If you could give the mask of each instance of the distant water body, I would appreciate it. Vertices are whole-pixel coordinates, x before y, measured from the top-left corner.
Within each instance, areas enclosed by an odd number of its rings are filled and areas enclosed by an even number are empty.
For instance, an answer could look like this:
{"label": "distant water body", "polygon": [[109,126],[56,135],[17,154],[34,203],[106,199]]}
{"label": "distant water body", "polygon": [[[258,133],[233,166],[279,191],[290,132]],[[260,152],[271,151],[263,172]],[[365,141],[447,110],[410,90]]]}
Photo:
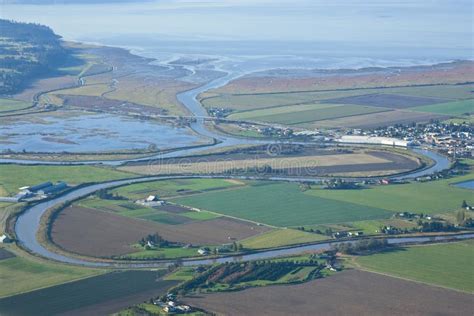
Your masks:
{"label": "distant water body", "polygon": [[185,1],[171,0],[151,2],[122,4],[70,5],[0,5],[2,18],[46,24],[67,39],[78,40],[131,48],[137,53],[162,60],[167,60],[184,56],[205,56],[218,58],[217,67],[244,72],[275,68],[356,68],[376,66],[404,66],[434,63],[459,59],[473,59],[473,17],[471,1],[461,0],[454,1],[444,0],[433,1],[415,0],[382,1],[374,0],[355,1],[339,0],[328,1],[316,0],[247,0],[237,1],[227,0]]}

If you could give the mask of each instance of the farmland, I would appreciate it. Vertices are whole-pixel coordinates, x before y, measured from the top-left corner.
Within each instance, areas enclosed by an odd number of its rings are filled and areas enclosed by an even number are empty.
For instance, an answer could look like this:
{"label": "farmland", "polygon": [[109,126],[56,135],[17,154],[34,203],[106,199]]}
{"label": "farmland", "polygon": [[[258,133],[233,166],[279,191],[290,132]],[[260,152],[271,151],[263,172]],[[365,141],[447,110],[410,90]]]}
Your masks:
{"label": "farmland", "polygon": [[247,289],[243,291],[198,295],[186,298],[184,302],[218,314],[237,315],[259,315],[263,314],[278,315],[286,315],[295,313],[296,307],[298,314],[305,315],[313,314],[316,309],[319,314],[333,314],[344,315],[348,314],[367,315],[377,315],[386,314],[388,309],[391,315],[406,315],[437,314],[450,315],[469,314],[472,307],[472,296],[467,294],[433,287],[362,271],[353,270],[341,272],[329,277],[298,285],[280,286]]}
{"label": "farmland", "polygon": [[[393,82],[399,79],[390,78],[390,83],[382,84],[385,80],[375,71],[372,82],[364,84],[365,80],[371,76],[357,76],[353,78],[344,78],[344,74],[335,74],[322,82],[317,78],[258,78],[250,77],[236,80],[223,87],[207,93],[201,96],[202,102],[207,108],[222,107],[232,110],[229,119],[275,123],[307,128],[369,128],[403,123],[426,122],[432,119],[441,119],[463,115],[470,112],[472,107],[471,84],[449,84],[413,86],[413,82],[408,85],[393,86]],[[471,68],[471,64],[460,64],[453,67],[466,74],[465,70]],[[450,81],[444,74],[434,71],[436,79]],[[292,89],[292,85],[301,85],[301,89]],[[379,80],[380,85],[376,87],[369,87]],[[253,86],[247,86],[246,82],[254,82]],[[233,89],[240,86],[238,94]],[[259,91],[260,87],[271,91]],[[286,84],[279,86],[280,80]],[[427,80],[426,76],[418,80]],[[313,86],[317,81],[319,85]],[[327,83],[327,89],[323,89]],[[271,84],[266,82],[270,79]]]}
{"label": "farmland", "polygon": [[175,159],[164,159],[151,164],[136,163],[120,167],[119,170],[142,174],[256,174],[273,174],[294,176],[339,175],[378,176],[405,172],[420,167],[420,162],[416,158],[403,153],[385,150],[355,149],[340,150],[336,148],[328,149],[319,149],[308,147],[289,149],[287,154],[285,149],[275,155],[261,149],[245,149],[213,154]]}
{"label": "farmland", "polygon": [[27,108],[31,106],[31,103],[18,100],[10,99],[0,99],[0,115],[5,112],[9,112],[22,110]]}
{"label": "farmland", "polygon": [[256,249],[276,247],[289,245],[294,244],[313,242],[323,240],[327,237],[317,234],[315,234],[292,229],[276,229],[266,233],[256,236],[245,239],[242,242],[244,248],[251,249]]}
{"label": "farmland", "polygon": [[[335,200],[317,197],[301,192],[296,184],[286,183],[271,184],[266,183],[228,191],[216,192],[210,192],[187,197],[173,199],[173,202],[236,217],[271,225],[286,227],[315,224],[333,223],[366,219],[388,218],[392,213],[384,209]],[[244,199],[246,204],[242,205]]]}
{"label": "farmland", "polygon": [[131,178],[133,175],[118,171],[108,168],[88,166],[33,166],[11,165],[0,165],[0,187],[10,195],[17,193],[19,188],[23,186],[34,185],[42,182],[51,181],[64,181],[71,185],[75,185],[83,183],[97,182],[125,178]]}
{"label": "farmland", "polygon": [[193,193],[197,193],[209,190],[215,190],[235,187],[243,184],[242,182],[224,179],[176,179],[172,180],[147,182],[125,186],[112,190],[111,192],[132,200],[146,197],[146,195],[157,195],[161,197],[166,197],[191,194]]}
{"label": "farmland", "polygon": [[316,188],[305,192],[305,194],[322,198],[369,206],[367,207],[382,208],[395,212],[407,210],[436,213],[450,212],[460,208],[462,200],[466,200],[474,204],[474,200],[468,190],[449,185],[455,182],[471,179],[472,175],[461,178],[456,178],[423,183],[415,183],[386,186],[378,186],[362,190],[324,190]]}
{"label": "farmland", "polygon": [[240,240],[266,232],[269,228],[230,218],[221,218],[208,212],[203,216],[187,216],[173,215],[169,213],[157,213],[152,211],[146,216],[138,216],[138,214],[120,215],[116,213],[80,207],[69,207],[64,210],[53,224],[52,241],[64,250],[84,255],[96,257],[116,257],[142,259],[151,257],[160,258],[171,258],[183,256],[189,257],[197,254],[196,249],[186,249],[179,246],[171,248],[165,248],[152,251],[144,251],[136,246],[139,240],[149,234],[159,233],[166,240],[184,245],[189,244],[196,246],[203,245],[218,245],[231,242],[233,240]]}
{"label": "farmland", "polygon": [[[153,296],[164,294],[168,288],[174,285],[176,281],[163,281],[158,278],[164,273],[157,271],[128,271],[110,273],[77,281],[47,288],[7,298],[0,299],[0,313],[8,315],[50,315],[68,312],[72,314],[87,314],[92,312],[106,314],[115,312],[129,305],[138,303]],[[48,297],[47,301],[43,297]]]}
{"label": "farmland", "polygon": [[158,230],[154,223],[146,221],[142,221],[117,215],[85,208],[70,207],[64,210],[54,224],[52,232],[52,241],[60,247],[68,251],[84,255],[100,257],[118,256],[136,251],[132,245],[138,242],[143,236],[154,233]]}
{"label": "farmland", "polygon": [[[296,109],[290,110],[294,107],[290,106],[287,113],[276,113],[271,109],[265,111],[261,109],[259,115],[255,116],[252,116],[252,112],[244,112],[246,119],[260,121],[283,124],[292,125],[337,118],[371,113],[384,112],[386,109],[360,105],[325,106],[321,104],[316,109],[302,110],[300,111]],[[229,116],[230,119],[241,119],[241,115],[238,114]]]}
{"label": "farmland", "polygon": [[4,297],[18,294],[63,283],[85,278],[103,273],[104,271],[64,265],[40,260],[27,256],[21,255],[0,260],[0,280],[1,284],[9,284],[0,288],[0,297]]}
{"label": "farmland", "polygon": [[467,99],[469,100],[464,100],[445,103],[429,105],[417,107],[413,108],[413,110],[424,112],[438,113],[439,114],[454,115],[458,116],[466,114],[470,114],[474,112],[474,99]]}
{"label": "farmland", "polygon": [[356,263],[366,269],[394,276],[464,291],[474,293],[474,241],[466,241],[446,244],[428,245],[408,247],[393,251],[366,256],[356,257]]}
{"label": "farmland", "polygon": [[398,124],[409,124],[415,122],[427,122],[431,120],[443,120],[448,118],[449,116],[431,113],[416,112],[401,110],[389,111],[373,113],[369,114],[337,118],[330,120],[322,120],[304,124],[303,127],[308,128],[334,128],[338,127],[351,128],[377,128],[382,126],[386,126]]}

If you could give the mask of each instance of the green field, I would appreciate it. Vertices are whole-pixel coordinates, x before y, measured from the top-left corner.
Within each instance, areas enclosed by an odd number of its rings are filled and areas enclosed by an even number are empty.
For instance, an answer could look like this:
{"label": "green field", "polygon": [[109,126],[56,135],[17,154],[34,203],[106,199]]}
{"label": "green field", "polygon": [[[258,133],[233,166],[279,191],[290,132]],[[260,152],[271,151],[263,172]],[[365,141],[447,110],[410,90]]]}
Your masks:
{"label": "green field", "polygon": [[[77,202],[77,205],[84,207],[98,209],[96,210],[112,212],[122,216],[147,220],[169,225],[173,225],[182,224],[189,221],[189,218],[200,220],[208,219],[218,217],[208,213],[204,215],[200,219],[199,215],[194,216],[194,214],[190,215],[185,215],[188,213],[180,214],[172,214],[168,212],[160,210],[159,208],[144,207],[127,200],[105,200],[94,197],[90,197]],[[191,213],[198,213],[196,212],[188,212]]]}
{"label": "green field", "polygon": [[474,241],[469,241],[444,244],[408,247],[390,252],[358,257],[355,261],[366,269],[427,283],[474,293]]}
{"label": "green field", "polygon": [[110,300],[119,299],[130,304],[137,303],[137,297],[127,300],[128,296],[150,291],[159,292],[164,295],[168,289],[177,283],[174,281],[157,281],[157,277],[161,276],[163,273],[159,271],[128,271],[124,272],[115,272],[74,282],[64,284],[3,299],[0,299],[0,314],[5,315],[54,315],[100,303]]}
{"label": "green field", "polygon": [[286,114],[290,114],[293,112],[310,111],[334,107],[334,104],[329,104],[312,103],[308,104],[291,105],[274,107],[248,111],[244,111],[229,115],[230,119],[242,120],[249,119],[255,119],[260,117],[264,117],[269,115]]}
{"label": "green field", "polygon": [[19,187],[38,184],[47,181],[64,181],[71,185],[75,185],[83,183],[96,182],[135,177],[136,175],[103,167],[83,166],[32,166],[10,165],[0,165],[0,186],[11,195],[17,193]]}
{"label": "green field", "polygon": [[474,99],[470,99],[466,100],[456,101],[445,103],[435,104],[411,108],[411,110],[424,112],[428,112],[441,114],[454,115],[463,115],[467,113],[474,113]]}
{"label": "green field", "polygon": [[309,103],[321,100],[342,97],[365,94],[376,90],[363,90],[341,91],[334,90],[336,91],[321,91],[291,92],[252,94],[242,94],[222,95],[215,97],[204,99],[202,102],[205,107],[223,107],[232,108],[238,111],[242,111],[260,109],[279,106],[292,105],[290,106],[299,105],[305,103]]}
{"label": "green field", "polygon": [[254,249],[269,248],[282,246],[296,244],[312,242],[323,240],[327,239],[329,237],[325,236],[316,234],[297,230],[293,229],[276,229],[269,232],[259,235],[251,237],[242,241],[243,248]]}
{"label": "green field", "polygon": [[23,101],[17,100],[12,99],[0,98],[0,114],[3,112],[17,111],[20,110],[27,108],[31,106],[31,103]]}
{"label": "green field", "polygon": [[469,190],[455,187],[449,184],[472,179],[474,175],[467,176],[454,178],[447,180],[443,180],[421,183],[414,183],[397,185],[377,186],[361,190],[335,190],[313,189],[305,192],[307,195],[344,202],[357,204],[375,208],[382,208],[388,210],[397,212],[402,211],[410,211],[436,213],[453,211],[459,209],[463,200],[474,203],[474,198],[472,194]]}
{"label": "green field", "polygon": [[118,188],[111,191],[112,192],[132,200],[142,199],[150,195],[157,195],[160,197],[166,197],[199,192],[214,189],[228,188],[240,185],[231,181],[223,179],[177,179],[175,180],[170,180],[158,181],[134,184]]}
{"label": "green field", "polygon": [[236,112],[285,106],[293,106],[317,102],[329,99],[359,95],[377,93],[382,93],[397,94],[411,96],[441,98],[456,100],[469,99],[473,97],[471,92],[474,88],[474,84],[468,84],[464,85],[437,85],[429,86],[407,87],[372,89],[344,90],[322,91],[281,92],[252,94],[222,94],[215,97],[207,98],[203,99],[203,105],[207,107],[222,107],[234,109]]}
{"label": "green field", "polygon": [[102,273],[103,271],[64,265],[48,262],[41,261],[41,262],[21,257],[14,257],[0,261],[0,284],[3,284],[0,288],[0,297],[4,297],[34,290],[88,277]]}
{"label": "green field", "polygon": [[217,192],[210,192],[176,199],[172,201],[185,205],[263,223],[282,227],[342,222],[390,217],[392,213],[382,208],[372,207],[313,196],[300,191],[297,184],[285,183],[269,183],[257,185],[252,185],[236,189]]}
{"label": "green field", "polygon": [[188,212],[180,214],[180,215],[185,216],[191,219],[196,220],[208,220],[217,218],[221,217],[221,215],[209,212],[203,211],[198,212],[196,211],[191,211],[189,212]]}
{"label": "green field", "polygon": [[229,116],[232,119],[241,119],[243,115],[246,119],[269,122],[292,125],[295,124],[306,123],[320,120],[331,119],[349,116],[373,113],[385,111],[389,110],[374,107],[357,105],[335,105],[317,104],[320,106],[314,106],[314,109],[304,109],[302,110],[296,109],[292,111],[289,110],[295,106],[284,107],[287,112],[278,113],[274,113],[274,111],[281,108],[273,108],[264,110],[260,110],[253,116],[251,114],[258,111],[244,112]]}

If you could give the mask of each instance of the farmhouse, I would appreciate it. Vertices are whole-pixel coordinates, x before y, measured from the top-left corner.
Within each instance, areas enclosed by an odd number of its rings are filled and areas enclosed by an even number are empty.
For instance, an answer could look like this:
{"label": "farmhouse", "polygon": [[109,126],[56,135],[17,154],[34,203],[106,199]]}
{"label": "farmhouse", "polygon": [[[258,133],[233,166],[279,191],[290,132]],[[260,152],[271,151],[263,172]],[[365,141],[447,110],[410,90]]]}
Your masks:
{"label": "farmhouse", "polygon": [[10,239],[4,234],[0,236],[0,243],[9,243],[10,241]]}
{"label": "farmhouse", "polygon": [[204,256],[209,254],[209,250],[204,248],[200,248],[200,250],[199,248],[197,252],[199,252],[197,253]]}
{"label": "farmhouse", "polygon": [[143,199],[135,201],[135,203],[143,206],[150,207],[156,207],[161,206],[165,204],[165,201],[159,199],[159,197],[155,195],[151,195],[144,199]]}

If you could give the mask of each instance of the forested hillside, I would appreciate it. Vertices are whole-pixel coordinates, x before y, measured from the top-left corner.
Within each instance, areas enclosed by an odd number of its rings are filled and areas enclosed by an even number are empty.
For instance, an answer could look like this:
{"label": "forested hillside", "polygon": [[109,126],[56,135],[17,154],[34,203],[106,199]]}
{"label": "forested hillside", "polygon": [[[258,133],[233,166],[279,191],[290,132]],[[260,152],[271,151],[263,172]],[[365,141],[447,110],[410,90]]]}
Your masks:
{"label": "forested hillside", "polygon": [[4,20],[0,20],[0,94],[8,94],[13,93],[19,90],[29,81],[37,77],[53,71],[68,59],[68,51],[61,46],[60,36],[56,35],[50,28],[42,25],[26,23],[20,23]]}

